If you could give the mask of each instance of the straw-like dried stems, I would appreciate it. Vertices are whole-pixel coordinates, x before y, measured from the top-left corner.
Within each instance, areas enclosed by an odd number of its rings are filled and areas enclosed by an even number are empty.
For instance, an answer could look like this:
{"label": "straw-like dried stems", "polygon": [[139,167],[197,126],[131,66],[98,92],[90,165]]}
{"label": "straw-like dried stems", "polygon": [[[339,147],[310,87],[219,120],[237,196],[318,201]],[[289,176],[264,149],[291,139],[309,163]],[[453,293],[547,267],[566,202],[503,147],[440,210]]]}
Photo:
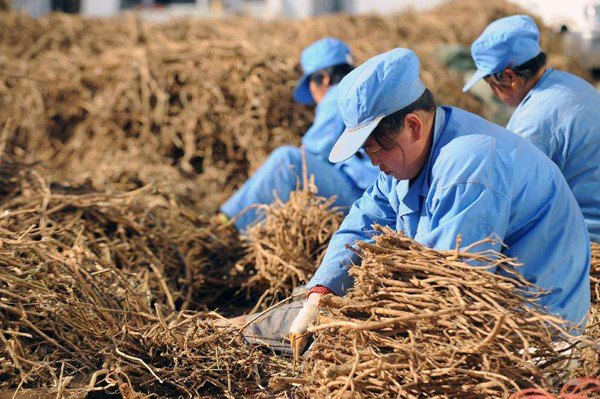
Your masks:
{"label": "straw-like dried stems", "polygon": [[[57,175],[66,174],[80,181],[90,181],[96,190],[115,189],[124,191],[155,183],[171,197],[197,204],[203,210],[215,210],[277,146],[296,143],[311,123],[311,111],[293,102],[291,91],[299,75],[298,62],[301,50],[313,41],[326,36],[336,36],[348,42],[359,62],[397,46],[411,47],[420,56],[424,81],[440,102],[455,105],[483,115],[486,111],[480,101],[461,91],[461,77],[447,70],[438,57],[440,46],[450,43],[470,44],[489,22],[501,16],[518,13],[518,7],[505,3],[461,0],[426,12],[386,17],[329,16],[312,20],[264,23],[240,18],[213,21],[181,20],[159,25],[141,21],[130,15],[107,19],[92,19],[56,14],[34,19],[15,13],[1,13],[0,18],[0,129],[6,137],[6,153],[26,162],[45,161]],[[551,63],[558,62],[571,71],[578,65],[561,55],[558,41],[542,26],[544,46]]]}
{"label": "straw-like dried stems", "polygon": [[586,330],[586,334],[597,339],[600,339],[600,243],[591,243],[591,262],[590,273],[592,302],[588,322],[588,326]]}
{"label": "straw-like dried stems", "polygon": [[[555,345],[564,326],[560,320],[541,311],[535,304],[539,291],[515,274],[516,262],[498,254],[431,250],[390,229],[375,227],[380,233],[373,244],[359,243],[362,266],[350,269],[356,285],[347,297],[323,296],[321,303],[326,311],[312,329],[317,335],[315,344],[311,351],[311,364],[306,369],[307,378],[313,381],[302,388],[310,397],[361,397],[365,398],[426,397],[506,397],[514,390],[525,387],[546,387],[564,363]],[[480,264],[476,268],[468,262]]]}
{"label": "straw-like dried stems", "polygon": [[[52,247],[52,242],[35,242],[32,234],[22,237],[1,231],[2,247],[0,254],[7,267],[0,269],[0,288],[6,299],[0,303],[0,339],[4,344],[0,356],[4,358],[0,370],[0,389],[18,386],[52,389],[61,386],[83,391],[104,390],[119,391],[127,397],[146,397],[149,393],[169,398],[179,395],[192,397],[205,396],[254,397],[269,376],[285,373],[289,362],[246,345],[238,338],[234,328],[216,329],[210,314],[186,312],[175,314],[152,297],[152,292],[143,292],[127,274],[115,269],[104,272],[98,260],[78,248],[62,252]],[[21,265],[13,259],[14,255],[23,260]]]}
{"label": "straw-like dried stems", "polygon": [[246,255],[238,264],[240,268],[251,269],[253,274],[243,285],[253,291],[264,291],[252,311],[260,309],[275,301],[290,296],[295,288],[308,282],[320,264],[332,235],[337,231],[344,217],[342,211],[332,206],[336,197],[329,198],[317,197],[317,188],[314,183],[314,176],[308,177],[305,166],[303,170],[302,182],[298,181],[297,189],[291,193],[288,201],[283,203],[278,197],[272,205],[262,205],[258,208],[264,212],[264,221],[249,228],[246,237],[248,241]]}
{"label": "straw-like dried stems", "polygon": [[[54,240],[63,248],[81,247],[83,251],[92,253],[104,269],[117,268],[136,277],[141,287],[148,289],[173,309],[186,310],[192,303],[195,308],[203,304],[208,304],[224,291],[238,287],[241,282],[235,280],[234,262],[242,255],[241,243],[234,230],[215,225],[182,206],[168,201],[149,186],[121,194],[102,194],[92,191],[89,187],[56,185],[51,185],[35,170],[23,171],[18,188],[11,197],[5,198],[2,204],[4,219],[11,222],[6,227],[19,234],[32,231],[41,240]],[[0,166],[0,170],[6,173],[12,168]]]}
{"label": "straw-like dried stems", "polygon": [[[54,192],[36,170],[15,168],[0,169],[0,178],[12,184],[4,187],[10,194],[4,200],[0,224],[0,389],[46,388],[50,391],[71,388],[78,392],[97,390],[120,391],[126,398],[145,397],[151,394],[166,397],[185,395],[192,397],[212,396],[251,397],[264,391],[268,377],[286,372],[289,362],[245,345],[234,327],[216,327],[214,321],[222,316],[183,310],[213,303],[224,291],[238,288],[241,283],[234,272],[235,253],[240,247],[234,232],[204,224],[181,208],[165,206],[163,197],[152,194],[150,187],[118,195],[109,195],[94,193],[65,194]],[[20,182],[13,178],[20,171]]]}

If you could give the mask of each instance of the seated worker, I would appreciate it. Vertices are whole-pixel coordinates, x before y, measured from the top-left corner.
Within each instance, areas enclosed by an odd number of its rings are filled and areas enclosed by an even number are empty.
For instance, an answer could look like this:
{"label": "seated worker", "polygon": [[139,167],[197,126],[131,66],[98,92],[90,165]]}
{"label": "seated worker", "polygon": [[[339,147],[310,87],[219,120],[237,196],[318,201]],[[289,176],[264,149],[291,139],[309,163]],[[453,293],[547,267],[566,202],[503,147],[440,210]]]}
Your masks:
{"label": "seated worker", "polygon": [[584,219],[575,199],[558,167],[531,143],[508,130],[458,108],[446,106],[436,107],[432,93],[425,88],[419,77],[419,60],[412,50],[399,48],[372,58],[345,77],[340,85],[338,104],[347,129],[333,147],[330,157],[331,162],[340,162],[350,158],[362,147],[381,171],[376,181],[354,205],[331,241],[321,265],[307,286],[308,298],[303,305],[294,304],[276,309],[262,321],[249,325],[247,334],[264,335],[273,340],[278,335],[282,341],[289,329],[290,341],[297,343],[296,352],[304,345],[308,325],[317,318],[319,297],[325,294],[344,295],[353,284],[346,265],[360,261],[347,246],[359,241],[372,241],[372,224],[388,226],[431,248],[442,250],[454,249],[460,233],[462,248],[496,234],[504,243],[481,245],[478,250],[493,250],[518,259],[523,265],[518,269],[524,278],[549,292],[539,302],[550,311],[576,324],[584,321],[590,305],[590,253],[589,238]]}
{"label": "seated worker", "polygon": [[465,86],[463,91],[467,91],[480,79],[484,78],[498,98],[510,106],[517,107],[506,128],[532,142],[554,162],[562,172],[582,211],[586,221],[591,240],[600,243],[600,93],[589,83],[574,75],[546,67],[546,54],[541,51],[539,40],[539,31],[534,21],[528,16],[518,15],[500,19],[490,24],[472,45],[471,52],[478,69],[474,76]]}
{"label": "seated worker", "polygon": [[[378,173],[378,169],[373,167],[364,153],[344,163],[334,164],[327,160],[329,152],[345,128],[343,121],[337,107],[338,85],[342,78],[353,69],[353,58],[347,45],[335,38],[326,38],[313,43],[302,52],[301,63],[304,73],[295,90],[294,97],[300,104],[317,104],[314,123],[302,138],[302,143],[305,147],[306,163],[308,174],[315,176],[315,184],[318,190],[318,195],[326,197],[338,196],[334,206],[343,206],[346,213],[354,202],[361,197],[365,189],[373,183]],[[284,146],[275,150],[258,170],[220,209],[222,219],[232,219],[247,207],[256,204],[271,204],[274,199],[274,190],[282,201],[287,201],[291,192],[295,189],[302,176],[302,153],[299,147]],[[242,232],[259,217],[255,209],[242,214],[233,221],[238,231]]]}

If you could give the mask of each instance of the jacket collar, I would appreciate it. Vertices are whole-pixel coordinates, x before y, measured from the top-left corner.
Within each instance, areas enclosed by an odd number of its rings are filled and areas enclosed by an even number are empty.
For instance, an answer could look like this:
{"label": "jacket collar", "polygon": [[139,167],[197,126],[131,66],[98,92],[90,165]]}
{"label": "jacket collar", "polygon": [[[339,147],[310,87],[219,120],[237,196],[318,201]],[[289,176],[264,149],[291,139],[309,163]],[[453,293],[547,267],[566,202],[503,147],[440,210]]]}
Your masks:
{"label": "jacket collar", "polygon": [[553,70],[552,68],[547,68],[547,69],[536,83],[529,91],[518,106],[517,108],[521,108],[530,98],[533,92],[541,87],[544,81],[546,80]]}

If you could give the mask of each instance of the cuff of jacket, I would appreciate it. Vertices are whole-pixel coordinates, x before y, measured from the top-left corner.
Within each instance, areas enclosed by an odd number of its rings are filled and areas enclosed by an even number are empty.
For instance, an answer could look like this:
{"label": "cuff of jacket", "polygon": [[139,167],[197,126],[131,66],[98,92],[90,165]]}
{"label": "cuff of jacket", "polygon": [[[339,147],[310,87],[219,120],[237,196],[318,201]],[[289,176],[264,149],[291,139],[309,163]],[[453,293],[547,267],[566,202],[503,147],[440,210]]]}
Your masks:
{"label": "cuff of jacket", "polygon": [[307,298],[313,293],[318,293],[323,295],[328,294],[334,294],[334,292],[328,288],[324,286],[318,285],[316,285],[309,290],[306,297]]}

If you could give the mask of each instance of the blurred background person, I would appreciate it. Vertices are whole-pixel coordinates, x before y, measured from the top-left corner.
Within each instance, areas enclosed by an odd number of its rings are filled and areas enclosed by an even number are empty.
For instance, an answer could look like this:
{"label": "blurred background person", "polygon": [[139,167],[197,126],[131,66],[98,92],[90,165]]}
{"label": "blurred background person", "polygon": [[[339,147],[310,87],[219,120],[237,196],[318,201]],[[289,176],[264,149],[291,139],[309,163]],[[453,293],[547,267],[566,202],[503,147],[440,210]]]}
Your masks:
{"label": "blurred background person", "polygon": [[540,49],[538,28],[530,16],[518,15],[500,19],[490,24],[472,45],[471,50],[478,70],[462,90],[466,92],[479,80],[484,79],[499,99],[516,109],[507,125],[508,129],[531,141],[560,168],[584,215],[592,242],[600,242],[600,94],[591,84],[572,74],[546,67],[546,54]]}
{"label": "blurred background person", "polygon": [[[304,73],[298,83],[294,93],[295,100],[304,105],[317,104],[314,122],[302,138],[308,175],[314,175],[318,195],[326,197],[336,196],[335,205],[343,207],[346,213],[355,200],[361,197],[365,189],[373,183],[379,171],[372,165],[364,152],[341,164],[334,164],[328,161],[329,152],[346,127],[337,107],[338,84],[354,67],[353,57],[349,48],[346,44],[335,38],[326,38],[313,43],[302,52],[301,65]],[[302,151],[300,147],[282,146],[275,150],[254,174],[220,209],[219,219],[223,222],[232,219],[238,231],[244,232],[249,225],[258,220],[261,216],[255,208],[239,214],[250,205],[272,203],[276,195],[284,202],[288,200],[290,194],[297,186],[298,182],[302,183]]]}

